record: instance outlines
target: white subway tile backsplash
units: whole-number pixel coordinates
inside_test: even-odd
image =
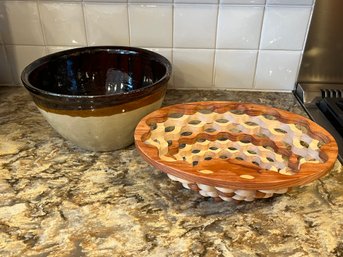
[[[217,4],[218,2],[218,0],[174,0],[175,3],[184,3],[188,4],[186,3],[191,4],[191,3],[198,4]]]
[[[70,45],[79,46],[86,45],[85,27],[84,24],[83,12],[81,3],[53,2],[40,2],[40,6],[39,6],[44,32],[46,39],[48,45]]]
[[[85,2],[92,2],[107,3],[125,3],[128,1],[126,0],[83,0]],[[79,0],[81,1],[83,1],[81,0]]]
[[[219,9],[218,31],[217,34],[217,48],[224,48],[247,49],[257,49],[259,45],[259,41],[261,32],[261,27],[264,9],[264,7],[241,6],[221,5]]]
[[[82,0],[61,0],[64,2],[80,2],[84,0]],[[57,0],[44,0],[42,1],[47,1],[52,2]]]
[[[210,49],[176,49],[173,51],[174,83],[174,87],[179,88],[207,88],[212,87],[213,69],[214,54],[214,50]]]
[[[21,73],[24,68],[33,61],[45,55],[46,54],[45,47],[43,46],[35,46],[8,45],[6,48],[7,55],[10,61],[10,66],[12,69],[13,74],[15,83],[20,84],[21,84],[20,79]]]
[[[166,58],[172,63],[172,49],[170,48],[145,48],[148,50],[159,53],[160,54]]]
[[[300,50],[303,49],[305,39],[310,18],[312,7],[289,7],[279,6],[277,7],[267,7],[265,12],[262,35],[261,46],[262,49],[296,50]]]
[[[133,46],[147,48],[164,56],[173,63],[173,74],[168,86],[175,88],[223,89],[268,90],[289,90],[293,89],[315,1],[311,0],[62,0],[0,0],[0,85],[15,83],[20,85],[20,73],[27,64],[40,56],[77,47],[103,45],[114,45]]]
[[[85,4],[84,9],[88,42],[88,45],[129,45],[128,9],[126,4],[102,4]]]
[[[299,65],[301,58],[301,51],[261,51],[259,52],[255,78],[255,89],[282,90],[292,90],[295,84],[296,78],[298,73]]]
[[[135,46],[148,47],[172,47],[172,5],[166,4],[129,4],[129,13],[130,33],[131,45]]]
[[[220,0],[220,3],[227,4],[249,4],[258,5],[265,4],[265,0]]]
[[[62,51],[67,50],[74,48],[75,47],[69,46],[47,46],[47,53],[50,54]]]
[[[218,9],[217,5],[197,5],[177,4],[174,8],[174,47],[204,48],[214,48],[215,46],[216,25],[217,21],[217,13]]]
[[[6,1],[4,2],[0,2],[0,29],[5,44],[25,44],[40,45],[44,45],[43,35],[42,33],[37,4],[35,1]]]
[[[0,84],[4,84],[9,85],[13,83],[11,70],[8,61],[5,49],[3,45],[0,45]]]
[[[255,71],[257,52],[257,50],[217,50],[215,60],[215,87],[218,88],[250,89],[253,87],[253,82]]]
[[[267,4],[273,5],[271,4],[280,5],[312,5],[314,4],[314,0],[267,0]]]
[[[172,0],[128,0],[129,3],[138,3],[145,4],[156,3],[154,4],[163,3],[171,3],[174,1]]]

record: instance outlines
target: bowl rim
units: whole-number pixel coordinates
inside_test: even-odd
[[[21,80],[24,86],[32,93],[43,96],[57,97],[60,98],[85,100],[88,99],[99,99],[115,97],[122,98],[120,97],[133,96],[142,93],[147,90],[152,89],[168,81],[171,75],[172,70],[172,66],[170,62],[167,58],[156,52],[141,48],[137,47],[125,46],[88,46],[84,47],[69,49],[46,55],[37,59],[26,66],[23,70],[21,74]],[[62,94],[56,93],[41,89],[32,85],[29,81],[29,75],[36,69],[52,60],[58,59],[63,56],[75,54],[80,54],[87,51],[102,52],[100,51],[117,52],[123,51],[130,52],[134,52],[142,54],[148,54],[151,58],[156,60],[166,67],[166,71],[164,75],[157,81],[147,86],[127,92],[117,93],[113,94],[91,95],[76,95]]]

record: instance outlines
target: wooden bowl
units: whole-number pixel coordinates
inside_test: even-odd
[[[145,160],[155,167],[168,174],[171,179],[181,182],[184,187],[198,191],[201,195],[229,201],[233,199],[251,201],[257,198],[267,198],[277,194],[285,193],[292,187],[306,184],[325,175],[333,166],[337,158],[338,148],[334,138],[324,129],[309,119],[293,113],[267,106],[246,103],[230,102],[195,102],[170,106],[155,111],[144,117],[139,123],[135,131],[135,142],[138,150]]]

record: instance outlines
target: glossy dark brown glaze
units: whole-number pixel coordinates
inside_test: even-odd
[[[107,107],[103,107],[92,109],[53,109],[46,105],[44,101],[40,101],[36,96],[32,96],[37,106],[45,111],[52,113],[66,115],[76,117],[95,117],[108,116],[120,113],[131,111],[147,105],[152,104],[162,99],[165,95],[166,91],[166,87],[164,86],[156,89],[155,91],[148,95],[138,99],[130,102],[118,104]]]
[[[156,53],[144,49],[127,47],[105,47],[88,47],[69,50],[60,52],[46,56],[35,61],[26,67],[22,73],[22,82],[32,95],[35,102],[41,107],[45,109],[58,110],[91,110],[129,103],[152,95],[156,90],[160,92],[165,91],[171,72],[171,64],[167,59]],[[137,101],[141,103],[149,104],[143,101]]]

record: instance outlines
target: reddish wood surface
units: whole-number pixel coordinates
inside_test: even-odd
[[[135,142],[137,149],[146,161],[158,169],[164,172],[192,182],[213,186],[237,189],[277,189],[303,185],[321,177],[331,170],[337,158],[338,148],[334,138],[324,129],[312,121],[302,116],[289,112],[267,106],[246,103],[228,102],[197,102],[193,103],[181,104],[165,107],[153,112],[142,119],[135,129]],[[248,140],[254,145],[271,147],[275,152],[287,157],[289,159],[288,166],[294,171],[294,175],[284,175],[277,172],[264,169],[252,163],[243,160],[214,158],[210,160],[201,161],[195,166],[185,161],[180,160],[171,162],[163,160],[160,157],[158,148],[146,143],[151,135],[151,124],[158,123],[164,123],[172,113],[179,113],[185,115],[192,115],[201,110],[209,110],[213,113],[220,114],[235,110],[253,117],[261,115],[271,115],[277,120],[285,124],[294,124],[304,127],[308,131],[305,133],[314,139],[323,142],[318,152],[323,163],[303,163],[298,170],[298,155],[288,149],[285,148],[283,143],[269,138],[262,138],[257,135],[249,135],[245,133],[217,132],[209,133],[205,132],[201,133],[201,137],[211,141],[215,140],[224,135],[232,141]],[[168,149],[170,156],[177,154],[180,143],[193,144],[199,138],[199,134],[193,134],[189,136],[182,136],[177,140],[173,140]],[[213,172],[208,174],[200,172],[202,170],[209,170]],[[242,178],[247,175],[252,176],[253,179]]]

